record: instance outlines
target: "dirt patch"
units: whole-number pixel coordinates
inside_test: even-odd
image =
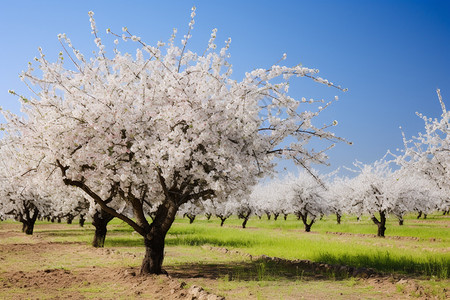
[[[98,299],[137,298],[166,299],[193,299],[193,290],[184,288],[186,284],[170,277],[166,276],[136,276],[134,271],[125,270],[122,268],[115,269],[97,268],[92,268],[81,270],[73,271],[58,269],[50,269],[25,273],[21,271],[15,272],[8,272],[3,275],[4,279],[0,289],[0,291],[9,289],[10,293],[8,299],[41,298],[43,290],[45,295],[53,298],[76,299],[85,299],[93,296]]]
[[[119,264],[127,258],[139,260],[134,253],[122,253],[116,249],[96,248],[80,243],[62,243],[46,242],[35,236],[27,239],[37,239],[36,243],[12,244],[0,244],[0,299],[84,299],[88,298],[101,299],[135,298],[146,299],[222,299],[205,291],[200,287],[194,285],[188,288],[185,283],[180,279],[168,276],[140,276],[138,268],[114,267],[114,264]],[[16,233],[8,233],[2,232],[3,237],[14,237]],[[89,267],[79,267],[81,259],[83,264],[93,264]],[[49,265],[65,265],[60,268],[48,268]],[[101,265],[95,265],[99,261]]]

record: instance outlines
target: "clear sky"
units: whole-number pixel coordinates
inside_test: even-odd
[[[336,120],[340,123],[333,131],[353,142],[353,147],[341,143],[329,152],[331,167],[328,171],[343,165],[349,166],[356,159],[369,163],[382,157],[388,149],[394,150],[402,145],[400,125],[409,137],[423,129],[423,122],[415,114],[416,110],[430,117],[439,117],[440,109],[435,90],[440,88],[445,101],[450,108],[450,1],[416,0],[293,1],[245,1],[241,0],[225,1],[180,1],[31,1],[0,1],[0,26],[2,30],[0,49],[0,106],[19,113],[19,105],[15,97],[8,94],[10,88],[20,93],[26,89],[17,76],[38,53],[37,48],[42,47],[48,59],[54,61],[61,48],[57,38],[57,33],[66,33],[76,47],[86,55],[95,49],[87,12],[94,11],[97,25],[104,38],[106,27],[119,34],[123,25],[149,43],[168,40],[174,27],[178,29],[179,40],[186,32],[192,5],[197,7],[196,22],[189,48],[200,53],[205,49],[212,29],[218,27],[218,46],[230,36],[232,40],[230,54],[234,70],[233,77],[239,81],[245,72],[260,67],[265,68],[277,62],[285,52],[289,57],[284,63],[289,66],[301,63],[307,67],[320,69],[320,76],[349,89],[346,93],[302,79],[291,85],[291,96],[296,97],[333,99],[335,94],[341,98],[323,113],[323,120]]]

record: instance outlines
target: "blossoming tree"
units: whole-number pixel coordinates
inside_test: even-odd
[[[325,196],[326,189],[322,182],[314,178],[305,172],[300,172],[297,177],[291,179],[289,183],[290,187],[289,194],[289,198],[295,214],[297,215],[298,219],[302,221],[306,232],[310,232],[312,226],[318,217],[329,214],[330,206],[328,200]]]
[[[439,89],[438,88],[437,93],[442,110],[441,119],[436,119],[429,118],[417,112],[418,116],[423,119],[425,126],[425,132],[420,133],[415,137],[408,140],[403,134],[404,148],[403,153],[399,155],[395,155],[397,163],[408,172],[418,173],[435,184],[435,189],[439,191],[441,198],[439,206],[444,211],[448,210],[450,206],[450,169],[450,112],[446,108]]]
[[[393,185],[396,181],[396,177],[394,172],[391,167],[393,161],[389,161],[384,158],[367,165],[357,161],[353,164],[359,169],[359,174],[350,180],[349,184],[352,191],[350,195],[351,209],[359,215],[363,213],[368,213],[372,221],[378,226],[377,237],[384,237],[386,229],[386,222],[388,215],[397,205],[397,195],[394,191]]]
[[[322,163],[327,159],[324,151],[331,146],[326,144],[323,150],[314,151],[305,147],[313,137],[334,142],[343,140],[326,130],[336,122],[316,128],[311,121],[329,104],[308,111],[309,101],[296,100],[286,94],[292,77],[307,77],[324,84],[334,86],[331,82],[317,77],[317,70],[300,66],[290,67],[274,65],[267,69],[258,69],[248,72],[240,82],[231,78],[232,66],[227,62],[230,39],[221,50],[216,50],[214,29],[205,53],[201,55],[188,51],[187,45],[194,23],[195,9],[193,9],[188,33],[179,47],[174,43],[175,33],[167,44],[161,43],[151,46],[125,28],[119,38],[136,42],[139,46],[134,57],[115,48],[112,55],[108,54],[100,37],[91,11],[89,12],[92,30],[98,50],[93,58],[87,60],[64,34],[59,36],[64,52],[55,63],[48,62],[41,49],[37,61],[41,74],[35,75],[33,63],[21,76],[35,95],[31,97],[20,96],[27,119],[23,120],[9,113],[5,114],[9,124],[7,130],[20,132],[27,147],[44,154],[39,169],[43,177],[57,169],[66,184],[80,188],[105,211],[127,223],[144,238],[146,253],[141,268],[141,274],[163,273],[164,240],[180,206],[189,201],[203,201],[210,198],[227,199],[235,194],[245,194],[262,177],[274,173],[274,158],[289,159],[306,168],[312,163]],[[145,214],[158,203],[153,221],[149,223]],[[125,206],[133,211],[133,219],[120,211]],[[68,59],[71,67],[65,66]]]
[[[49,198],[41,192],[38,183],[32,180],[25,180],[21,175],[20,166],[26,163],[21,156],[16,155],[17,148],[14,140],[5,137],[0,142],[0,210],[5,217],[11,217],[22,223],[22,231],[29,235],[33,235],[34,226],[38,216],[49,212],[48,208],[52,205],[49,204]]]

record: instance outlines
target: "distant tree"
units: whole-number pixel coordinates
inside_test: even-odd
[[[242,228],[246,228],[247,223],[249,219],[252,214],[253,210],[252,206],[247,199],[242,199],[237,203],[236,208],[236,213],[239,219],[243,219]]]
[[[325,187],[322,182],[313,177],[309,174],[305,172],[300,172],[296,178],[292,178],[290,184],[290,189],[289,198],[295,214],[299,220],[303,222],[306,232],[310,232],[312,226],[318,217],[329,214],[330,209],[327,199],[325,197]]]
[[[200,201],[192,202],[194,201],[190,201],[180,206],[179,211],[180,215],[188,217],[189,221],[191,225],[194,221],[197,215],[204,213],[204,209]]]
[[[396,206],[397,201],[395,193],[393,191],[393,183],[397,180],[391,167],[393,161],[389,161],[384,158],[369,165],[358,162],[353,163],[359,170],[359,174],[349,182],[353,192],[349,195],[351,200],[351,206],[359,211],[359,214],[367,213],[371,216],[371,220],[378,226],[377,236],[381,237],[385,236],[387,216],[393,211]]]
[[[22,223],[22,230],[25,234],[32,235],[34,230],[34,225],[40,214],[45,214],[48,207],[49,198],[42,195],[39,191],[39,187],[35,181],[25,181],[21,173],[21,165],[26,163],[21,156],[16,155],[17,147],[16,140],[4,138],[0,143],[0,207],[1,215],[5,218],[13,218]]]
[[[353,191],[349,183],[350,179],[346,177],[335,176],[332,181],[327,184],[327,189],[324,196],[328,201],[330,213],[334,213],[336,216],[336,220],[337,224],[340,224],[343,213],[351,213],[351,199],[349,198]]]
[[[289,185],[286,178],[278,178],[267,182],[258,184],[253,190],[249,198],[249,204],[252,208],[253,213],[258,216],[265,214],[273,215],[275,221],[280,214],[284,214],[286,217],[288,213],[293,213],[293,209],[291,203],[289,202],[288,195]]]
[[[404,172],[410,174],[418,173],[426,179],[434,182],[435,186],[432,190],[437,190],[440,198],[438,206],[440,210],[445,211],[449,209],[450,205],[450,112],[446,108],[439,89],[438,88],[437,93],[442,110],[441,119],[436,119],[429,118],[420,113],[416,113],[425,123],[425,131],[408,140],[403,133],[404,148],[400,154],[394,154],[397,164],[401,166],[405,171]],[[422,213],[427,214],[427,211],[418,210],[420,218]],[[424,209],[426,210],[430,207],[425,206]]]

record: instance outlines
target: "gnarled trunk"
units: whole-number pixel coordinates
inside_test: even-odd
[[[107,232],[107,225],[114,217],[102,209],[100,211],[96,211],[95,215],[94,213],[92,224],[95,228],[95,232],[94,237],[92,242],[92,246],[98,248],[104,247],[104,244]]]
[[[371,220],[376,224],[378,228],[377,235],[379,237],[385,237],[385,233],[386,227],[385,228],[386,222],[386,212],[384,211],[379,211],[380,216],[380,220],[379,220],[374,216],[376,215],[372,215]]]
[[[84,227],[85,220],[85,216],[84,214],[80,214],[79,219],[79,223],[80,227]]]
[[[145,255],[141,266],[140,273],[141,275],[154,274],[167,274],[167,272],[162,269],[162,265],[164,257],[164,251],[165,237],[175,218],[178,208],[175,201],[167,201],[167,202],[159,206],[156,212],[155,217],[146,234],[144,237],[144,242],[146,249]]]
[[[276,221],[278,219],[279,213],[275,213],[273,214],[274,216],[274,220]]]
[[[246,229],[246,225],[249,219],[251,214],[251,210],[247,210],[244,212],[239,213],[238,217],[241,219],[245,219],[244,220],[242,224],[242,228]]]
[[[188,218],[189,219],[189,223],[192,224],[194,221],[196,217],[196,215],[188,213],[186,215]]]
[[[336,214],[337,220],[337,224],[341,224],[341,214],[337,212]]]
[[[227,216],[219,215],[215,215],[221,220],[221,222],[220,226],[223,227],[225,220],[229,217]]]
[[[242,224],[242,228],[246,229],[244,228],[246,228],[246,224],[247,224],[249,218],[247,217],[248,218],[244,218],[244,220]]]
[[[305,227],[305,232],[310,232],[311,230],[312,225],[313,225],[315,220],[314,218],[310,220],[309,224],[307,220],[308,216],[308,213],[302,214],[304,213],[298,212],[298,215],[301,219]]]
[[[162,266],[164,255],[165,233],[157,226],[153,226],[150,232],[144,239],[145,249],[146,247],[145,255],[141,266],[140,273],[143,274],[167,274],[162,268]]]
[[[305,226],[305,232],[310,232],[311,231],[312,223],[310,224],[304,224]]]
[[[74,216],[70,214],[68,214],[66,218],[67,224],[72,224],[72,222],[74,218]]]
[[[22,224],[22,232],[23,232],[28,235],[32,235],[34,230],[34,226],[38,216],[39,212],[37,208],[30,208],[26,205],[24,213],[19,216],[19,219]]]
[[[288,214],[284,214],[284,219],[286,222]]]

